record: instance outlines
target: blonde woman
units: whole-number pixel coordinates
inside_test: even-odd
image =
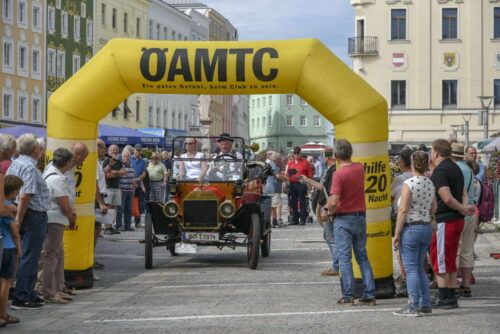
[[[202,179],[206,173],[208,168],[206,161],[202,161],[205,155],[201,152],[197,152],[197,144],[198,142],[196,138],[185,138],[185,144],[186,152],[180,156],[181,160],[179,163],[179,175],[181,179]]]

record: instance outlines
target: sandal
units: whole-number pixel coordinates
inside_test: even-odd
[[[2,319],[8,324],[16,324],[20,322],[20,318],[15,317],[8,314],[5,316],[7,317]]]
[[[76,292],[73,290],[66,287],[64,287],[62,291],[63,292],[69,295],[76,295]]]

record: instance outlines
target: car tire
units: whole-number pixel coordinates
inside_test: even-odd
[[[256,269],[258,264],[259,258],[260,247],[261,227],[260,218],[257,213],[252,213],[251,216],[251,224],[250,224],[247,236],[247,257],[248,265],[250,269]]]
[[[272,231],[270,227],[269,230],[267,232],[263,237],[263,241],[261,245],[261,251],[262,257],[267,257],[270,255],[271,247],[271,237]]]
[[[151,213],[147,212],[145,215],[145,268],[148,269],[152,269],[153,267],[153,230]]]

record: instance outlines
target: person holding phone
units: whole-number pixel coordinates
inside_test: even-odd
[[[310,179],[312,176],[312,172],[308,162],[302,155],[300,147],[295,147],[293,153],[293,158],[287,165],[286,175],[289,179],[290,183],[290,194],[291,200],[290,202],[292,210],[292,225],[305,225],[307,218],[307,206],[308,204],[306,199],[307,191],[307,186],[300,182],[300,176],[304,175]],[[298,209],[300,204],[300,210]]]

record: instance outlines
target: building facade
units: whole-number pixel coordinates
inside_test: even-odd
[[[47,101],[51,94],[84,65],[89,61],[93,54],[93,26],[94,4],[94,0],[47,0],[47,6],[46,43],[47,47],[46,52],[46,77]]]
[[[126,1],[118,0],[95,0],[94,49],[94,54],[98,52],[107,42],[113,38],[122,38],[145,39],[148,37],[148,12],[150,1],[146,0],[130,0]],[[116,126],[122,126],[139,129],[148,127],[147,100],[146,94],[140,93],[136,93],[131,95],[101,120],[101,123]]]
[[[329,122],[305,101],[297,95],[274,95],[251,95],[249,99],[249,124],[250,140],[259,144],[261,150],[275,150],[281,153],[287,153],[296,146],[301,146],[307,143],[312,142],[325,144],[327,141],[327,129],[329,129]]]
[[[500,117],[497,110],[500,106],[500,0],[431,0],[427,1],[407,0],[350,0],[355,12],[355,37],[349,39],[349,54],[353,59],[353,70],[363,78],[385,97],[389,106],[389,142],[395,144],[406,144],[431,143],[434,139],[455,136],[462,142],[483,140],[484,124],[488,120],[490,133],[500,128]],[[477,111],[485,109],[481,101],[487,105],[490,101],[489,113]]]
[[[150,128],[160,128],[178,130],[189,132],[194,125],[192,121],[196,121],[195,113],[197,112],[198,95],[151,94],[147,94],[148,106],[148,122],[147,126]],[[202,36],[201,30],[194,31],[191,17],[160,0],[151,0],[148,12],[148,34],[147,38],[152,40],[175,41],[189,41],[195,34],[195,38]]]
[[[0,74],[0,79],[2,87],[2,108],[0,122],[0,126],[19,125],[23,124],[38,125],[42,126],[46,123],[45,108],[45,27],[45,12],[46,8],[45,1],[25,0],[1,0],[1,16],[0,29],[2,37],[2,66]]]
[[[211,95],[210,98],[209,110],[200,112],[201,133],[214,136],[224,133],[234,134],[236,130],[237,119],[233,119],[234,105],[235,98],[231,95]],[[182,11],[195,10],[208,18],[209,29],[208,30],[208,40],[213,41],[234,41],[238,40],[238,34],[237,30],[228,19],[214,9],[206,5],[195,0],[168,0],[167,2],[176,8]]]

